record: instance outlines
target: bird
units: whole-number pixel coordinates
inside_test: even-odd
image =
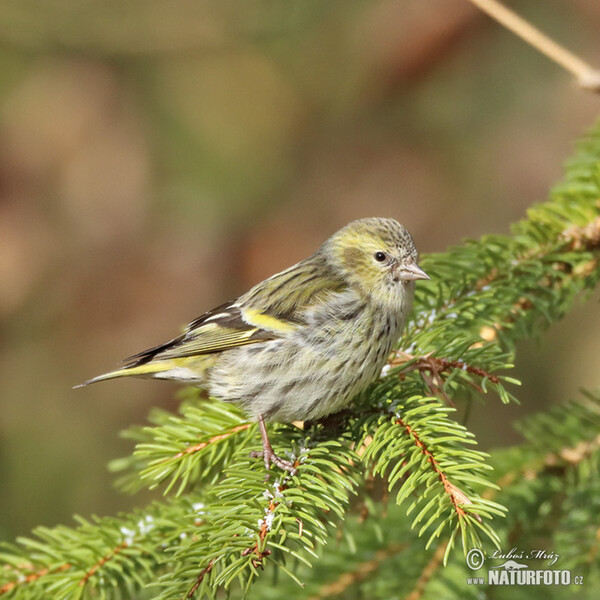
[[[122,377],[137,377],[173,380],[205,389],[213,399],[239,404],[258,423],[262,440],[262,452],[254,452],[253,456],[262,457],[268,473],[272,464],[291,473],[295,472],[294,463],[275,454],[269,440],[266,422],[314,421],[344,408],[379,375],[402,331],[413,300],[416,281],[431,279],[418,264],[418,255],[413,239],[405,227],[393,218],[372,217],[352,221],[329,237],[311,256],[257,284],[234,300],[220,305],[195,319],[176,338],[125,359],[122,367],[91,379],[76,387]]]

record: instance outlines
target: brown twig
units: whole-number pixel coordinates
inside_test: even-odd
[[[461,370],[482,378],[488,378],[492,383],[499,384],[499,378],[481,368],[466,363],[460,360],[453,360],[445,358],[435,357],[430,353],[418,357],[403,351],[397,351],[392,355],[392,359],[387,363],[392,367],[402,366],[406,364],[406,366],[399,375],[401,376],[412,371],[419,371],[428,388],[433,394],[442,396],[453,407],[453,403],[443,388],[444,381],[442,375],[445,372],[455,370]],[[467,383],[476,389],[479,393],[483,393],[483,389],[473,381],[468,380]]]
[[[265,546],[265,541],[268,534],[271,530],[271,525],[270,520],[280,502],[279,498],[281,493],[287,489],[289,485],[285,482],[289,479],[286,477],[281,484],[275,486],[275,495],[271,495],[269,502],[265,510],[265,517],[261,519],[258,535],[259,539],[251,546],[242,550],[242,556],[247,556],[253,553],[256,557],[251,559],[254,568],[263,567],[263,559],[272,553]],[[298,521],[299,525],[299,535],[302,536],[303,530],[303,525],[302,521]],[[295,460],[294,465],[296,471],[300,464],[299,460]]]
[[[208,565],[202,569],[198,576],[194,585],[190,589],[186,595],[186,599],[191,599],[201,584],[205,576],[210,573],[217,558],[212,558]]]
[[[349,587],[363,580],[377,572],[382,562],[403,551],[409,545],[406,543],[400,544],[392,542],[386,548],[376,552],[372,560],[365,561],[357,565],[354,569],[339,576],[335,582],[322,586],[317,594],[309,598],[309,600],[325,600],[330,597],[339,595],[346,591]]]
[[[422,571],[416,583],[414,588],[405,598],[405,600],[418,600],[422,597],[426,587],[437,569],[443,564],[443,560],[448,542],[444,542],[438,546],[432,557]]]
[[[470,365],[460,360],[453,360],[444,358],[434,357],[429,354],[419,357],[414,356],[402,351],[398,351],[395,358],[390,363],[391,366],[399,366],[410,361],[415,360],[416,361],[406,368],[406,372],[417,370],[428,370],[437,375],[445,371],[456,369],[462,370],[476,375],[482,378],[487,378],[494,383],[499,383],[499,378],[487,372],[482,368]]]
[[[259,541],[256,541],[253,546],[247,548],[242,551],[242,556],[246,556],[251,554],[255,554],[257,558],[252,558],[252,563],[254,567],[262,567],[262,560],[271,553],[269,549],[264,548],[264,544],[271,527],[268,520],[269,515],[272,515],[279,504],[279,502],[272,498],[265,512],[265,518],[263,518],[259,528]],[[285,488],[283,486],[278,489],[281,491]]]
[[[590,65],[543,33],[533,25],[497,0],[469,0],[475,5],[508,29],[576,77],[577,81],[581,88],[598,93],[600,89],[600,70],[595,69]]]
[[[590,456],[595,451],[600,448],[600,434],[599,434],[591,440],[584,440],[571,447],[565,447],[556,452],[547,454],[544,459],[544,463],[545,467],[554,467],[562,462],[571,465],[577,465]]]
[[[21,577],[16,581],[9,582],[0,587],[0,595],[8,593],[14,590],[18,586],[31,583],[49,574],[53,574],[67,570],[73,567],[71,564],[67,563],[54,569],[45,568]]]
[[[84,586],[88,581],[96,572],[100,568],[115,557],[125,548],[129,546],[128,541],[124,541],[111,551],[105,555],[95,564],[86,572],[79,582],[79,586]]]
[[[566,446],[554,452],[549,452],[541,459],[536,459],[525,464],[514,470],[506,472],[497,482],[500,489],[489,488],[481,495],[485,499],[492,500],[501,490],[501,489],[510,485],[517,479],[534,480],[538,478],[544,471],[567,465],[572,466],[576,466],[589,457],[600,448],[600,434],[599,434],[591,440],[580,442],[574,446]]]
[[[402,426],[413,440],[415,444],[427,458],[427,460],[437,475],[451,501],[457,516],[460,518],[466,514],[461,505],[467,505],[473,502],[457,487],[451,483],[434,457],[433,454],[412,427],[403,421],[402,417],[397,417],[396,424]]]
[[[171,457],[167,458],[164,462],[181,458],[184,456],[198,452],[202,450],[211,444],[223,440],[240,431],[246,430],[251,427],[254,423],[246,423],[233,428],[227,432],[213,436],[208,440],[188,447]]]

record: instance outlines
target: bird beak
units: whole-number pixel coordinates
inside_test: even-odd
[[[430,280],[430,278],[416,263],[412,263],[407,265],[402,265],[399,270],[399,275],[401,279],[406,281],[417,280]]]

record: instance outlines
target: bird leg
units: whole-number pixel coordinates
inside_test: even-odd
[[[259,415],[258,422],[261,434],[263,448],[262,452],[254,451],[250,453],[250,456],[254,458],[263,458],[266,469],[269,470],[272,463],[284,470],[288,471],[293,475],[296,471],[296,467],[292,461],[285,460],[276,455],[269,441],[266,426],[263,415]]]

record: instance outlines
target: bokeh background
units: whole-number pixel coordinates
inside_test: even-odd
[[[312,252],[327,235],[356,217],[393,216],[409,227],[421,252],[437,252],[467,237],[504,232],[559,179],[574,142],[600,115],[600,97],[579,91],[565,73],[463,0],[205,0],[21,0],[0,3],[0,538],[11,539],[38,524],[72,523],[71,514],[111,514],[146,500],[116,493],[105,464],[131,450],[117,433],[131,424],[143,423],[151,406],[176,409],[176,386],[165,382],[119,381],[73,391],[71,386],[113,367],[119,359],[174,336],[190,319]],[[484,447],[515,443],[511,420],[577,394],[578,386],[596,386],[600,343],[597,293],[541,339],[519,347],[520,406],[503,407],[493,398],[473,411],[469,425]],[[600,68],[600,3],[596,0],[522,0],[509,3]]]

